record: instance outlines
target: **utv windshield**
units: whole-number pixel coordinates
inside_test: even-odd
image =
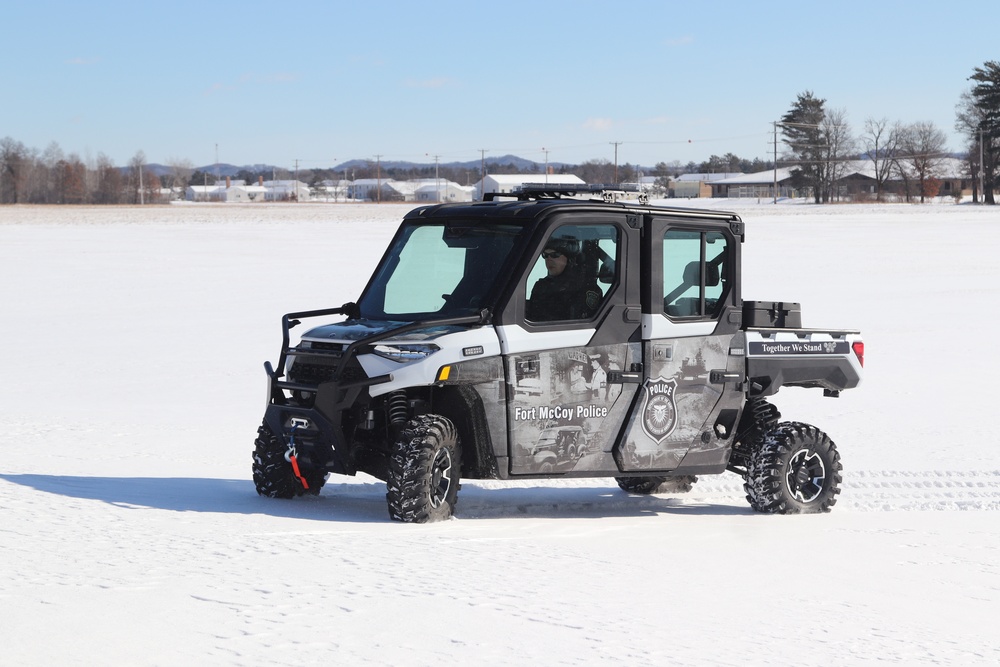
[[[497,284],[508,273],[505,269],[518,236],[522,230],[521,226],[451,221],[438,224],[414,223],[404,225],[358,304],[363,318],[407,321],[476,315],[495,296]]]

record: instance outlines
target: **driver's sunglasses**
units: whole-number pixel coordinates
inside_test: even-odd
[[[554,250],[546,250],[541,253],[541,257],[545,259],[556,258],[562,257],[564,253]]]

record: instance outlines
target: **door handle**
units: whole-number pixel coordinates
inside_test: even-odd
[[[619,370],[612,370],[608,372],[607,378],[607,382],[613,384],[641,384],[641,373],[626,372]]]
[[[741,381],[743,376],[739,373],[730,373],[724,370],[711,370],[709,376],[709,382],[713,384],[724,384],[727,382]]]

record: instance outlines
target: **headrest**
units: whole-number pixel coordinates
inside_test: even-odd
[[[701,263],[697,261],[693,261],[688,263],[685,267],[683,275],[683,280],[686,285],[700,285],[701,281],[700,271]],[[718,265],[706,263],[706,276],[705,285],[709,287],[720,285],[720,274]]]

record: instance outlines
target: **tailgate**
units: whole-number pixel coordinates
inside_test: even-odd
[[[750,383],[750,394],[757,396],[773,395],[781,386],[792,386],[822,388],[826,395],[837,396],[840,391],[858,386],[862,378],[863,343],[860,332],[804,329],[756,328],[746,330],[747,373]]]

